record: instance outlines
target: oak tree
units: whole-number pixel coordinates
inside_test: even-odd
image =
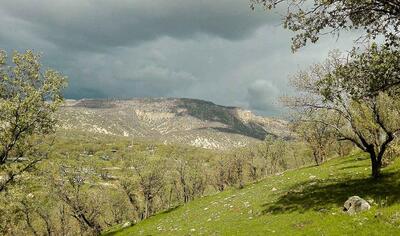
[[[282,19],[284,27],[296,33],[292,40],[292,49],[296,50],[304,46],[309,42],[316,43],[322,35],[330,33],[337,34],[342,30],[363,29],[365,37],[370,37],[374,39],[379,36],[383,36],[387,45],[399,45],[400,33],[400,0],[370,0],[366,1],[362,0],[315,0],[311,1],[301,0],[250,0],[250,4],[253,9],[258,5],[262,6],[266,9],[272,9],[278,7],[286,8],[287,10]]]
[[[37,54],[30,50],[23,53],[14,52],[9,59],[6,53],[0,50],[0,192],[4,190],[10,184],[15,181],[16,177],[29,170],[33,167],[40,161],[47,157],[47,152],[44,152],[38,148],[43,141],[43,136],[54,132],[56,122],[55,113],[63,101],[62,90],[66,84],[66,78],[58,72],[52,69],[43,70],[40,61],[40,55]]]
[[[396,59],[391,61],[391,54],[377,53],[387,49],[379,49],[375,44],[369,50],[359,53],[355,52],[347,59],[334,52],[325,63],[315,65],[308,70],[300,72],[295,76],[294,83],[300,95],[288,99],[288,104],[297,109],[305,121],[323,124],[330,127],[338,139],[352,142],[359,148],[370,155],[373,178],[379,177],[384,154],[400,130],[400,103],[396,91],[387,89],[383,91],[379,90],[375,91],[376,86],[381,86],[377,81],[376,75],[380,75],[379,80],[388,82],[394,76],[398,75],[398,70],[387,70],[387,68],[396,67],[391,63],[397,63]],[[326,116],[314,116],[313,113],[324,111]],[[383,63],[375,63],[379,60]]]

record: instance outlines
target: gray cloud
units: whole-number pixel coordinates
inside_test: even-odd
[[[248,7],[248,2],[244,0],[204,0],[198,1],[176,0],[132,0],[119,0],[115,1],[101,0],[82,0],[78,1],[64,0],[55,1],[51,0],[32,1],[22,0],[2,1],[3,14],[25,21],[30,23],[30,31],[41,35],[49,41],[55,44],[69,49],[90,50],[97,50],[120,46],[129,46],[166,36],[183,39],[192,37],[197,34],[207,34],[229,39],[241,39],[246,37],[265,22],[279,19],[267,15],[253,12]]]
[[[312,45],[295,54],[290,52],[290,39],[292,34],[280,28],[278,15],[250,11],[247,0],[201,0],[197,1],[177,0],[121,0],[117,1],[95,0],[16,0],[10,1],[0,0],[0,46],[6,50],[31,48],[43,53],[43,62],[69,76],[69,87],[64,94],[69,98],[142,97],[187,97],[209,100],[219,104],[239,106],[251,109],[263,114],[280,115],[281,106],[276,100],[281,96],[292,92],[287,83],[287,78],[298,70],[323,59],[331,49],[340,48],[344,49],[349,48],[355,36],[351,33],[345,33],[338,42],[328,37],[316,45]]]
[[[250,107],[257,110],[268,110],[272,112],[276,112],[277,111],[279,107],[278,102],[275,98],[279,96],[279,89],[270,82],[265,80],[257,80],[253,82],[252,82],[247,89],[247,97],[249,104]]]

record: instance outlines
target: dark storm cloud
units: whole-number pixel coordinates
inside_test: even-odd
[[[82,1],[62,0],[43,0],[39,1],[23,0],[15,0],[11,1],[2,1],[3,14],[28,22],[31,26],[28,30],[59,46],[65,47],[69,49],[90,50],[107,49],[118,46],[131,46],[164,36],[183,39],[192,37],[197,34],[208,34],[232,40],[248,37],[252,32],[268,20],[273,20],[273,17],[267,17],[266,14],[254,13],[249,9],[247,0],[200,0],[196,1],[180,0],[121,0],[117,1],[103,0],[86,0]]]
[[[290,52],[290,39],[292,35],[280,27],[278,15],[260,11],[254,12],[249,9],[247,0],[56,0],[0,0],[0,47],[10,52],[12,49],[23,50],[31,48],[43,53],[43,64],[56,69],[69,76],[69,87],[65,92],[66,98],[147,97],[187,97],[209,100],[219,104],[245,107],[263,114],[276,115],[280,114],[281,107],[277,101],[279,97],[290,92],[287,81],[288,76],[312,63],[320,61],[326,56],[329,50],[337,48],[348,48],[353,38],[351,34],[343,34],[339,42],[328,38],[295,54]]]

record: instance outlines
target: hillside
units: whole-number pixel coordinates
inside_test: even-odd
[[[241,147],[253,142],[263,140],[266,136],[277,137],[287,137],[288,133],[285,121],[281,120],[258,116],[247,110],[235,107],[226,107],[205,101],[193,99],[163,98],[153,99],[109,100],[68,100],[59,113],[62,128],[68,130],[75,130],[105,134],[146,139],[166,143],[181,143],[211,149],[228,149],[234,147]]]
[[[235,189],[199,199],[188,204],[155,216],[129,228],[117,230],[107,235],[397,235],[400,229],[400,206],[399,202],[400,192],[399,183],[400,175],[399,170],[400,160],[384,170],[384,176],[378,181],[369,178],[370,170],[369,160],[361,155],[357,154],[349,157],[332,160],[319,167],[309,167],[284,173],[280,175],[269,177],[262,181],[248,186],[240,190]],[[370,211],[351,216],[342,212],[343,204],[348,196],[359,195],[373,204]]]

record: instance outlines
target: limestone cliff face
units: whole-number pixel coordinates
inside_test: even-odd
[[[128,137],[150,139],[168,143],[182,143],[212,149],[226,149],[243,146],[249,143],[263,140],[266,136],[285,137],[289,135],[285,121],[281,120],[258,116],[247,110],[235,107],[227,107],[201,100],[177,98],[154,98],[152,99],[110,100],[68,100],[59,113],[61,128]]]

